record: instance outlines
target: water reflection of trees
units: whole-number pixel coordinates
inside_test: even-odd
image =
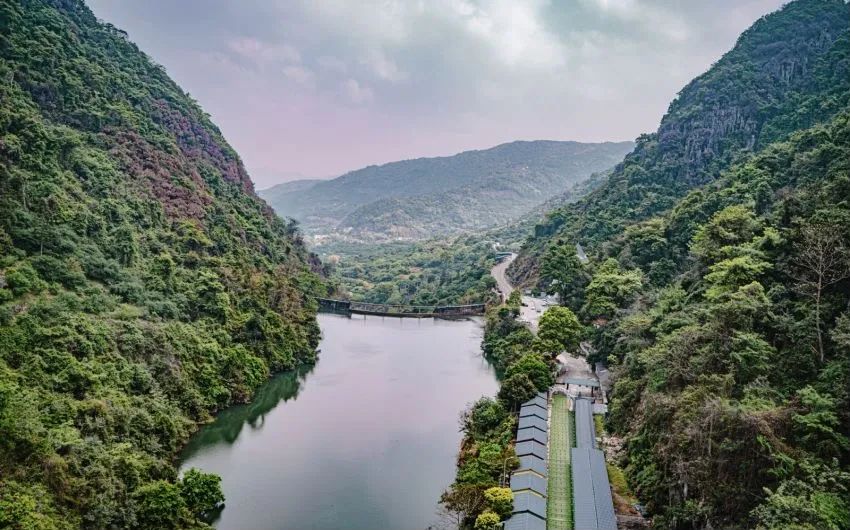
[[[281,401],[285,402],[297,398],[306,375],[312,371],[313,366],[303,366],[291,371],[285,372],[276,376],[258,390],[252,402],[242,405],[233,406],[221,412],[213,423],[205,426],[190,440],[183,453],[184,460],[204,447],[224,442],[231,445],[238,437],[244,425],[249,425],[253,429],[261,429],[264,425],[266,414],[276,407]]]

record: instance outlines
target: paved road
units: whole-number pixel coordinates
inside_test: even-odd
[[[562,353],[557,356],[557,360],[566,367],[567,371],[566,374],[559,379],[571,378],[582,379],[597,379],[597,377],[594,373],[584,357],[577,357],[566,353]]]
[[[522,304],[519,319],[529,324],[531,330],[535,333],[537,332],[539,319],[547,307],[544,303],[545,299],[524,295],[522,297]]]
[[[521,311],[519,319],[524,322],[528,323],[531,330],[536,333],[538,325],[539,318],[548,306],[547,302],[544,298],[540,298],[523,295]],[[514,253],[496,265],[491,270],[491,274],[497,282],[497,287],[502,296],[503,302],[515,288],[506,277],[506,270],[512,262],[516,259],[517,255]]]
[[[512,253],[509,257],[496,264],[491,270],[491,274],[497,282],[497,287],[501,295],[503,303],[514,289],[508,280],[506,274],[506,270],[509,266],[516,258],[518,254]]]

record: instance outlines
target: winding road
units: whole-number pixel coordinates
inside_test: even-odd
[[[545,311],[548,303],[544,298],[540,298],[524,295],[521,297],[522,305],[519,320],[528,323],[531,330],[535,333],[537,332],[539,316]],[[515,289],[508,279],[506,274],[506,270],[517,257],[517,253],[513,253],[495,265],[491,270],[491,274],[495,280],[503,302],[507,299],[511,292]]]
[[[514,289],[508,280],[506,274],[506,270],[517,257],[517,253],[512,253],[510,256],[502,260],[491,269],[491,274],[496,281],[498,290],[499,290],[501,297],[503,303]]]

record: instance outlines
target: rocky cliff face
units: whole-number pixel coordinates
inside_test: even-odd
[[[607,182],[585,199],[565,210],[554,211],[539,227],[509,271],[517,282],[531,282],[536,278],[539,256],[552,237],[574,239],[586,244],[589,250],[620,232],[628,225],[667,210],[689,190],[712,182],[730,163],[794,132],[827,120],[850,104],[850,7],[841,0],[798,0],[759,20],[739,38],[735,46],[705,73],[687,84],[671,104],[657,131],[639,138],[636,147],[613,172]]]
[[[750,151],[764,144],[761,134],[762,129],[776,114],[790,111],[786,105],[803,93],[820,90],[817,65],[839,42],[839,37],[847,32],[847,6],[840,0],[802,0],[790,4],[779,13],[761,19],[740,37],[734,49],[725,55],[707,72],[686,85],[671,105],[656,134],[658,145],[657,155],[664,166],[668,166],[665,182],[678,187],[690,187],[708,182],[716,175],[716,169],[726,164],[741,150]],[[829,117],[831,113],[810,116],[806,126]]]

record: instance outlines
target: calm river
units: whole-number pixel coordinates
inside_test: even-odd
[[[440,523],[436,514],[439,495],[453,479],[460,438],[457,415],[466,405],[483,395],[497,392],[495,373],[480,354],[481,320],[454,321],[402,319],[321,314],[319,320],[323,333],[319,363],[310,371],[281,374],[261,389],[253,403],[228,409],[192,439],[183,454],[183,470],[193,467],[220,474],[227,505],[214,525],[221,530],[327,529],[416,530]]]

